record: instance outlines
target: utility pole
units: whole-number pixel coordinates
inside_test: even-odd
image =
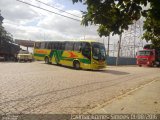
[[[121,46],[122,33],[120,34],[120,38],[118,42],[118,52],[116,60],[116,65],[117,67],[119,63],[119,59]]]
[[[109,56],[109,51],[110,39],[110,34],[108,37],[108,43],[107,52],[107,56]]]
[[[104,36],[103,38],[103,44],[105,44],[104,40],[105,38]]]
[[[136,42],[135,44],[136,40],[136,22],[135,20],[134,27],[134,56],[133,54],[134,58],[136,54],[135,49],[136,45],[135,47]]]

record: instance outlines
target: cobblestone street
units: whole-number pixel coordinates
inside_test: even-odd
[[[35,62],[31,63],[0,63],[0,114],[11,113],[85,113],[90,110],[95,108],[104,103],[126,93],[127,92],[137,88],[142,85],[148,84],[150,82],[155,81],[160,81],[160,69],[158,68],[141,67],[133,66],[121,66],[117,67],[113,66],[109,66],[104,70],[96,71],[76,70],[60,66],[43,64],[45,62]]]

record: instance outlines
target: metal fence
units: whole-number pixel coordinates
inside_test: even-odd
[[[136,58],[120,57],[119,60],[119,65],[136,65]],[[107,64],[110,65],[116,65],[116,57],[114,57],[108,56],[106,60],[107,60]]]

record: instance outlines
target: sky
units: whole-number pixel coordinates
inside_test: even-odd
[[[98,39],[99,37],[97,33],[97,27],[93,26],[87,27],[82,26],[80,21],[76,21],[54,14],[41,10],[19,2],[15,0],[0,0],[0,5],[1,13],[4,18],[3,25],[7,31],[8,31],[12,34],[15,39],[44,40],[58,40],[79,39]],[[64,12],[60,11],[57,10],[42,4],[33,0],[24,0],[22,1],[27,2],[46,9],[57,13],[71,17],[75,19],[81,20],[82,13],[80,12],[86,10],[86,6],[80,3],[73,4],[71,0],[43,0],[43,2],[53,6],[59,9],[61,9],[67,12],[75,15],[80,17],[72,16]]]
[[[97,26],[89,26],[85,27],[81,25],[81,22],[70,19],[39,9],[25,4],[17,1],[18,0],[0,0],[0,6],[1,14],[4,18],[3,25],[7,31],[11,33],[12,34],[14,39],[31,40],[35,40],[33,41],[40,40],[74,40],[91,39],[96,40],[100,42],[104,42],[107,47],[107,39],[109,39],[104,37],[100,38],[98,35],[97,30]],[[81,20],[82,14],[81,10],[82,11],[86,11],[86,6],[81,3],[77,3],[73,4],[72,0],[38,0],[62,10],[67,11],[65,12],[60,11],[47,6],[40,3],[35,0],[21,0],[23,1],[46,9],[75,19]],[[119,38],[118,34],[117,36],[111,36],[110,39],[110,44],[115,44],[117,45]],[[79,16],[79,17],[72,16],[66,13],[67,12],[74,15]],[[126,35],[122,35],[122,39],[124,39]]]

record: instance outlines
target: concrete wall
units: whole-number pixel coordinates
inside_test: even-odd
[[[136,58],[132,58],[120,57],[119,60],[119,65],[136,65]],[[108,57],[107,58],[107,64],[110,65],[116,65],[116,57],[112,57],[110,56]]]

